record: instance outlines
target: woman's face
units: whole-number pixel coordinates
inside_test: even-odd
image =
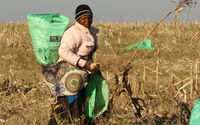
[[[89,28],[91,26],[92,22],[92,17],[90,15],[86,15],[81,17],[80,17],[78,21],[78,23],[82,25],[87,28]]]

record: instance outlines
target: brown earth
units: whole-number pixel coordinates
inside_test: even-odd
[[[99,48],[94,56],[95,62],[101,63],[101,70],[108,83],[110,91],[110,97],[114,97],[114,103],[110,102],[110,106],[108,110],[105,114],[94,120],[96,124],[180,124],[188,124],[192,108],[196,99],[199,99],[199,69],[200,23],[179,23],[176,27],[172,24],[168,23],[164,23],[159,26],[149,39],[152,39],[152,46],[156,48],[155,50],[139,50],[133,49],[129,51],[123,50],[126,46],[143,40],[148,32],[152,30],[156,24],[154,23],[136,23],[132,24],[120,23],[107,23],[103,24],[95,24],[96,27],[100,29],[99,40]],[[51,106],[54,102],[54,98],[47,89],[44,84],[40,65],[36,60],[33,50],[27,24],[25,23],[1,23],[0,26],[0,75],[0,124],[12,125],[31,124],[37,124],[42,125],[47,124],[50,118]],[[128,95],[126,89],[122,91],[120,95],[115,94],[115,89],[120,86],[115,78],[116,74],[119,74],[127,69],[127,62],[133,57],[132,67],[127,76],[126,80],[131,89]]]

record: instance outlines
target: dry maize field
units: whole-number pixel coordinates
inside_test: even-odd
[[[146,50],[132,49],[127,52],[124,48],[127,46],[144,40],[148,33],[155,27],[156,23],[108,23],[92,24],[96,27],[100,29],[99,38],[98,49],[94,56],[94,61],[100,63],[100,69],[108,84],[110,92],[110,102],[108,110],[104,114],[93,120],[96,125],[108,125],[117,124],[130,125],[134,124],[165,125],[177,125],[188,124],[193,105],[195,100],[199,99],[200,93],[200,48],[200,23],[196,22],[192,23],[188,22],[175,25],[169,22],[165,22],[160,24],[148,39],[151,39],[154,50]],[[36,60],[32,47],[32,43],[26,22],[20,22],[16,23],[0,23],[0,112],[0,125],[43,125],[47,124],[50,118],[51,110],[51,106],[54,102],[55,97],[53,97],[44,84],[40,65]],[[131,58],[130,66],[127,65]]]

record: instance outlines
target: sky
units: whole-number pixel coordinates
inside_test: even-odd
[[[22,22],[27,21],[26,15],[31,14],[54,14],[59,13],[65,16],[69,17],[72,22],[74,21],[75,10],[78,5],[83,4],[88,4],[92,10],[94,14],[94,22],[151,22],[157,22],[171,10],[175,9],[176,5],[175,3],[171,2],[171,0],[1,0],[0,7],[0,22]],[[189,21],[193,22],[196,21],[200,21],[200,1],[198,0],[196,8],[190,8],[190,13],[188,16],[188,6],[181,14],[179,20],[180,22]],[[174,14],[173,14],[163,21],[173,21]],[[175,0],[173,1],[179,2],[179,0]]]

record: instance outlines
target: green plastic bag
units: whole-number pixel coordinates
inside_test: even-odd
[[[69,23],[69,18],[59,14],[30,14],[28,15],[27,15],[29,31],[32,39],[32,43],[34,52],[36,56],[37,61],[41,64],[46,66],[52,64],[54,64],[58,59],[58,47],[59,49],[61,39],[64,32],[67,28]]]
[[[93,118],[97,117],[103,113],[103,112],[107,110],[109,101],[109,92],[108,85],[105,79],[101,76],[97,74],[94,74],[90,80],[89,79],[88,84],[85,90],[85,96],[86,100],[85,113],[87,118]]]
[[[196,100],[193,108],[191,114],[189,125],[200,125],[200,99],[198,100]]]
[[[129,46],[125,47],[125,50],[129,51],[130,50],[134,48],[139,49],[147,49],[154,50],[156,49],[151,46],[151,41],[152,40],[149,39],[145,40],[143,44],[141,43],[144,41],[138,42],[135,44],[127,45]],[[139,45],[142,44],[141,46]],[[140,47],[139,48],[139,46],[140,46]]]

